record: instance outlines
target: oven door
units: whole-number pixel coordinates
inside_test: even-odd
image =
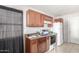
[[[55,43],[56,41],[56,35],[54,35],[50,37],[51,41],[50,39],[51,42],[51,45]]]

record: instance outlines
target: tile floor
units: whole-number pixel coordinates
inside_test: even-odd
[[[49,53],[79,53],[79,44],[67,43],[65,43],[60,46],[55,48],[48,52]]]

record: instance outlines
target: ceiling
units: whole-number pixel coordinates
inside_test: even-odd
[[[29,8],[33,8],[34,9],[39,10],[53,16],[59,16],[67,14],[79,12],[79,5],[6,5],[9,7],[16,8],[22,10]]]

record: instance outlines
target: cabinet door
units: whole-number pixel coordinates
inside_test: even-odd
[[[37,40],[32,40],[31,43],[30,49],[31,47],[31,53],[37,53],[38,52],[37,45]]]
[[[27,18],[26,16],[27,20],[26,23],[27,21],[27,26],[36,27],[42,27],[43,25],[43,19],[41,18],[41,14],[32,10],[28,10],[27,13]]]
[[[35,22],[35,15],[36,15],[34,11],[30,10],[28,10],[27,15],[27,19],[26,23],[27,21],[27,26],[34,26]]]
[[[50,21],[52,22],[53,20],[53,18],[49,16],[45,15],[44,14],[45,20]]]
[[[35,13],[35,21],[34,25],[36,26],[40,26],[40,13],[36,12]]]
[[[45,52],[46,50],[46,38],[41,38],[40,40],[39,38],[38,45],[38,52],[41,53]]]
[[[42,53],[46,51],[45,49],[46,49],[45,45],[46,47],[46,42],[42,42],[44,43],[39,44],[39,53]]]
[[[44,15],[42,13],[41,15],[40,22],[39,20],[40,26],[42,26],[43,28],[44,24]]]

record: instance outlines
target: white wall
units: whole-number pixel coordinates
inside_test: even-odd
[[[64,19],[64,42],[68,42],[77,43],[79,44],[79,13],[73,13],[71,14],[60,16],[61,17]]]

